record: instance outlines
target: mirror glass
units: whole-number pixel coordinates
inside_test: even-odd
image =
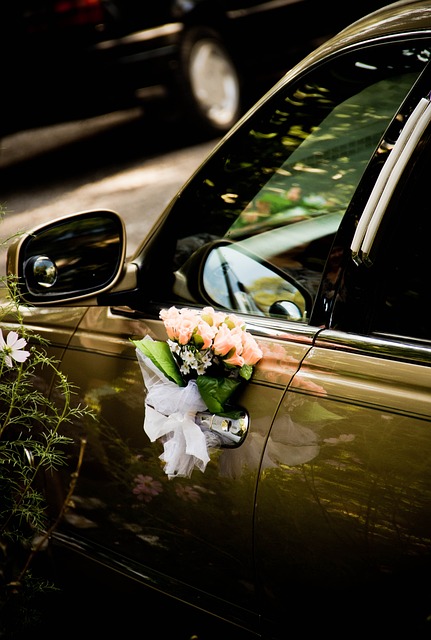
[[[20,254],[20,263],[23,267],[24,280],[29,293],[37,297],[41,296],[52,299],[85,295],[102,290],[110,284],[116,276],[124,258],[124,235],[123,224],[117,214],[109,212],[89,212],[54,222],[31,235],[24,241]]]
[[[277,307],[275,303],[290,302],[299,310],[299,316],[291,319],[302,320],[306,312],[306,300],[303,294],[288,277],[281,274],[242,250],[236,244],[217,245],[208,255],[204,265],[202,282],[205,293],[215,304],[230,309],[245,313],[251,313],[268,316],[286,314],[274,312]]]

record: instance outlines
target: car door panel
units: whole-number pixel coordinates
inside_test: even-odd
[[[63,372],[72,380],[80,380],[79,400],[93,407],[98,421],[85,424],[86,450],[71,508],[59,529],[59,537],[71,544],[74,539],[91,548],[93,557],[100,553],[111,562],[134,567],[134,576],[144,582],[157,581],[158,587],[168,592],[175,581],[175,596],[182,591],[188,599],[193,588],[195,601],[202,597],[201,591],[212,596],[211,608],[215,607],[218,598],[233,620],[237,615],[234,610],[240,607],[256,613],[252,556],[252,535],[255,488],[262,454],[274,412],[288,383],[311,344],[310,337],[305,338],[303,329],[292,324],[288,344],[284,338],[257,338],[265,354],[252,379],[238,398],[238,404],[247,410],[250,420],[250,430],[243,444],[237,448],[214,450],[205,472],[194,471],[191,478],[168,479],[159,458],[163,448],[160,442],[151,443],[143,429],[145,390],[134,347],[130,339],[149,335],[155,339],[167,339],[161,322],[135,318],[125,311],[117,312],[104,308],[90,308],[74,336],[62,363]],[[68,478],[61,479],[63,493],[67,490]],[[233,578],[226,582],[227,573]]]
[[[299,621],[310,606],[318,621],[328,621],[334,614],[330,603],[336,605],[340,621],[350,617],[351,607],[364,612],[361,623],[372,618],[378,608],[380,619],[402,619],[403,612],[411,604],[417,618],[411,618],[412,626],[425,621],[431,609],[431,590],[423,582],[431,567],[431,531],[429,513],[431,498],[430,466],[431,428],[431,374],[429,349],[417,347],[410,349],[389,341],[363,338],[334,331],[323,331],[290,384],[272,427],[266,449],[277,447],[278,461],[270,469],[262,468],[257,495],[256,538],[257,571],[261,581],[264,615],[273,620],[284,614],[283,607],[287,579],[292,584],[290,605],[293,619]],[[292,458],[288,448],[278,444],[287,439],[301,449],[302,454]],[[361,593],[359,606],[351,584]]]

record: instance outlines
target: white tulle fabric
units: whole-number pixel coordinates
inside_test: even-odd
[[[185,387],[181,387],[167,379],[154,363],[137,348],[136,352],[146,388],[144,430],[152,442],[160,438],[164,446],[164,452],[159,458],[166,463],[164,469],[169,478],[180,477],[190,477],[194,467],[204,472],[209,459],[207,440],[202,430],[194,421],[195,412],[208,410],[201,397],[195,381],[190,381]]]

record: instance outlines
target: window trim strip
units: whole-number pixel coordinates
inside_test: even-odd
[[[379,227],[384,216],[388,202],[405,167],[425,129],[431,120],[431,103],[429,97],[421,99],[408,119],[387,160],[381,171],[362,214],[355,232],[351,245],[352,259],[357,263],[370,264],[369,256]]]

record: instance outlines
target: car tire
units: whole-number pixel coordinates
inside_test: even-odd
[[[228,131],[238,119],[241,114],[242,109],[240,73],[218,34],[210,29],[194,28],[187,32],[182,44],[179,86],[184,110],[184,114],[191,124],[198,127],[206,133],[219,135]]]

